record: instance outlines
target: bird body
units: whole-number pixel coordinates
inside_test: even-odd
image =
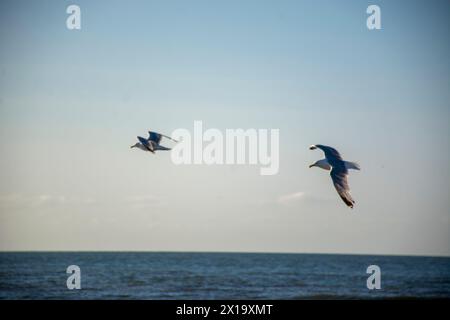
[[[355,202],[350,194],[350,190],[347,179],[348,171],[350,169],[360,170],[360,166],[356,163],[343,160],[339,152],[335,149],[331,147],[322,145],[310,145],[310,150],[320,149],[325,153],[325,158],[317,161],[308,167],[318,167],[327,170],[331,170],[330,173],[333,183],[339,195],[346,205],[352,208]]]

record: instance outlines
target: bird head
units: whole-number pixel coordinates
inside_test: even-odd
[[[320,167],[320,160],[318,160],[312,164],[309,165],[310,168],[317,167],[321,168]]]
[[[331,170],[331,166],[330,165],[326,159],[321,159],[310,165],[309,168],[316,167],[326,170]]]

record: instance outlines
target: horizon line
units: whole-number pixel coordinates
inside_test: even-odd
[[[209,250],[202,251],[188,250],[184,251],[180,250],[0,250],[0,254],[11,253],[192,253],[227,254],[277,254],[320,255],[330,255],[353,256],[380,256],[403,257],[418,257],[441,258],[450,258],[450,255],[421,254],[393,254],[371,253],[331,253],[309,252],[280,252],[266,251],[268,252],[260,251],[207,251]]]

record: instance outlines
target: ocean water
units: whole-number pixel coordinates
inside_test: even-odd
[[[387,256],[297,254],[221,253],[101,253],[96,252],[70,253],[0,253],[0,299],[368,299],[387,298],[391,299],[416,298],[450,298],[450,258]],[[68,290],[66,284],[67,276],[66,269],[70,265],[78,265],[81,269],[81,290]],[[368,290],[366,284],[368,276],[366,270],[369,265],[378,265],[381,269],[381,290]]]

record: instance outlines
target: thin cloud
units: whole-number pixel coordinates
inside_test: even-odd
[[[136,195],[132,196],[129,196],[125,198],[125,202],[131,205],[132,208],[137,209],[155,207],[161,207],[165,205],[166,204],[164,200],[160,197],[155,195]]]
[[[0,207],[15,208],[36,208],[50,206],[65,205],[69,204],[73,205],[80,204],[85,204],[83,205],[91,204],[95,202],[92,198],[85,198],[70,196],[59,195],[43,194],[35,195],[13,194],[8,194],[6,195],[0,195]]]
[[[305,193],[300,191],[298,192],[292,193],[283,195],[277,198],[277,202],[280,204],[285,205],[287,205],[291,203],[296,202],[304,198],[305,194]]]
[[[302,191],[298,191],[298,192],[291,193],[279,196],[276,200],[276,203],[280,205],[284,205],[286,206],[295,204],[300,202],[314,204],[314,203],[323,204],[331,201],[335,201],[336,199],[334,197],[330,197],[321,195],[313,195]]]

